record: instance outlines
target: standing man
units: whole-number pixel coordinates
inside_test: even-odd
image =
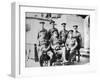
[[[40,22],[41,26],[42,24],[42,28],[38,33],[37,40],[38,38],[38,55],[40,63],[40,66],[43,66],[43,62],[41,62],[40,58],[41,54],[42,56],[43,50],[47,44],[47,31],[44,27],[45,22]]]
[[[68,31],[66,29],[66,23],[63,23],[61,24],[63,28],[60,32],[60,36],[59,39],[60,37],[60,42],[61,46],[65,48],[65,43],[68,35]],[[63,62],[66,62],[65,56],[65,52],[64,51],[62,55],[63,59]]]
[[[63,30],[60,31],[60,38],[62,46],[65,46],[66,39],[68,34],[68,31],[66,29],[66,23],[62,23],[61,25],[63,26]]]
[[[74,25],[73,28],[74,28],[73,33],[73,37],[76,38],[78,44],[76,50],[77,48],[78,58],[78,62],[80,62],[80,49],[82,46],[82,39],[81,34],[78,30],[78,25]]]
[[[50,25],[51,23],[52,27],[49,31],[48,34],[48,39],[49,39],[53,36],[53,32],[56,31],[58,34],[58,30],[59,29],[55,28],[56,23],[55,25],[55,21],[51,20]],[[59,34],[58,35],[59,37]]]
[[[45,22],[40,22],[41,26],[42,24],[42,28],[38,33],[37,40],[38,38],[39,44],[38,45],[40,46],[46,43],[47,39],[46,37],[47,35],[47,31],[44,27]]]

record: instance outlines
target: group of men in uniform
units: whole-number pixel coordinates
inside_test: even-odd
[[[52,66],[54,62],[58,61],[56,60],[68,61],[70,64],[71,62],[76,60],[76,53],[78,53],[78,63],[80,60],[80,54],[81,42],[82,40],[80,32],[76,29],[78,29],[78,26],[76,25],[73,26],[74,30],[66,30],[66,23],[62,23],[61,25],[63,26],[63,30],[62,30],[59,32],[57,28],[56,29],[55,24],[56,26],[55,21],[50,21],[50,23],[52,26],[52,27],[48,32],[44,27],[45,22],[40,22],[41,25],[42,23],[42,31],[41,29],[38,33],[38,38],[37,36],[38,42],[38,56],[40,64],[40,66],[43,66],[44,61],[48,61],[46,62],[50,61],[50,66]],[[65,48],[65,53],[61,52],[61,51],[64,46]],[[51,54],[48,54],[49,51],[51,51]]]

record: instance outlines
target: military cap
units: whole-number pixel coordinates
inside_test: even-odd
[[[69,30],[68,32],[73,32],[73,30]]]
[[[55,21],[51,20],[50,23],[51,24],[56,25]]]
[[[45,24],[45,22],[40,22],[40,24]]]
[[[66,25],[66,23],[62,23],[61,25]]]
[[[77,28],[79,26],[77,25],[72,26]]]

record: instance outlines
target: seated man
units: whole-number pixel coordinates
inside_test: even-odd
[[[76,48],[78,44],[76,38],[73,38],[73,30],[70,30],[68,34],[68,37],[65,44],[66,54],[65,52],[66,60],[68,60],[69,63],[75,62],[74,61],[76,57]]]
[[[43,65],[44,62],[46,66],[46,63],[48,66],[48,62],[50,59],[49,55],[47,53],[50,47],[50,46],[46,44],[42,46],[41,49],[41,53],[42,53],[40,57],[40,66],[44,66]]]
[[[59,43],[59,39],[58,32],[57,31],[53,31],[53,34],[51,38],[50,43],[51,48],[53,51],[52,59],[50,61],[50,66],[52,66],[52,64],[58,60],[58,55],[62,55],[61,53],[61,49]],[[59,60],[61,57],[59,56]]]

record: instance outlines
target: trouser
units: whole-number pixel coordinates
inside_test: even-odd
[[[51,58],[50,62],[52,63],[52,58],[53,58],[55,53],[51,47],[46,51],[46,55],[42,55],[43,51],[41,50],[41,46],[38,51],[39,52],[38,57],[39,55],[40,66],[44,66],[43,65],[44,60],[46,60],[46,58]],[[48,54],[49,51],[53,52],[50,54]]]
[[[52,66],[52,63],[56,61],[56,54],[52,48],[50,47],[51,48],[47,51],[51,51],[52,53],[52,55],[50,56],[52,56],[50,60],[50,66]]]
[[[49,59],[50,61],[50,58],[47,54],[47,52],[46,54],[42,54],[40,57],[40,66],[43,66],[43,63],[48,61]]]
[[[75,50],[77,51],[78,55],[78,62],[80,62],[80,49]]]
[[[65,58],[68,62],[69,58],[70,50],[66,50],[65,48]]]
[[[66,50],[65,57],[68,62],[71,62],[75,60],[76,58],[76,50],[70,51],[71,50]]]
[[[50,65],[51,67],[53,63],[56,62],[56,54],[53,54],[52,59],[50,61]]]
[[[76,50],[78,54],[78,62],[80,62],[80,50],[81,46],[82,45],[78,45],[76,49]],[[77,43],[79,44],[79,42]]]
[[[53,49],[54,54],[53,54],[51,59],[50,62],[50,66],[52,66],[52,64],[58,60],[64,61],[63,60],[63,52],[60,50],[54,51]]]

